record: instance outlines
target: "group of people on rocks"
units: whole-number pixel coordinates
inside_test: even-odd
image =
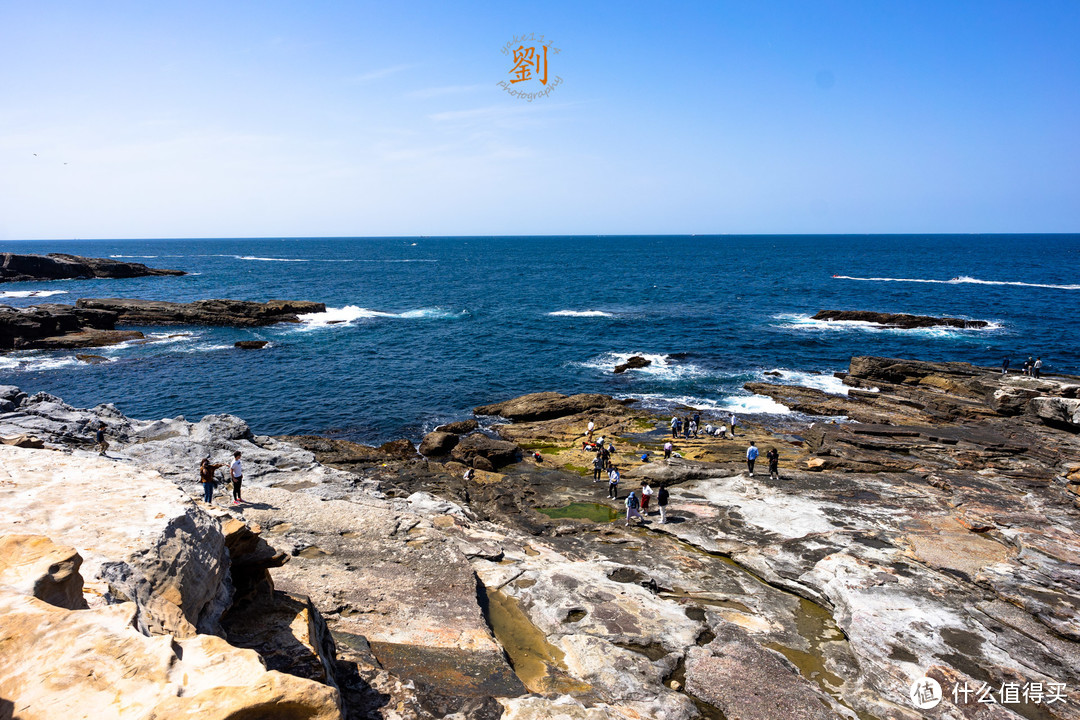
[[[1034,378],[1040,378],[1043,364],[1041,357],[1033,358],[1029,356],[1022,366],[1021,373]],[[1002,374],[1007,374],[1010,366],[1010,358],[1006,356],[1003,360],[1001,370]]]
[[[695,413],[694,415],[683,418],[676,416],[671,417],[670,425],[673,438],[698,438],[700,423],[700,413]],[[729,426],[724,425],[714,426],[709,422],[702,430],[706,436],[725,437],[730,426],[730,437],[735,438],[735,427],[738,421],[736,415],[732,413],[729,420]]]
[[[213,494],[217,483],[215,473],[220,468],[225,467],[226,463],[211,463],[209,457],[204,457],[200,464],[200,481],[203,487],[204,501],[208,504],[212,503]],[[243,479],[243,468],[241,460],[242,454],[239,450],[233,453],[233,461],[228,464],[229,469],[228,476],[231,481],[233,504],[236,505],[245,502],[241,495],[241,491]]]
[[[661,524],[667,524],[667,516],[666,512],[669,499],[669,493],[665,485],[661,483],[655,493],[647,479],[642,481],[642,485],[639,492],[630,491],[624,501],[624,505],[626,509],[626,525],[629,526],[631,519],[636,517],[643,523],[647,522],[646,516],[650,514],[649,509],[651,498],[655,495]]]

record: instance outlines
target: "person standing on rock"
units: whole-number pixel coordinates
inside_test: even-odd
[[[109,446],[109,444],[105,438],[105,427],[103,423],[99,423],[95,435],[95,440],[100,456],[106,456],[106,452]]]
[[[690,430],[688,436],[692,436],[695,438],[697,437],[698,427],[697,421],[691,419],[690,424]]]
[[[620,475],[617,469],[613,465],[608,474],[608,498],[613,499],[617,499],[618,486],[620,479]]]
[[[208,504],[212,503],[214,489],[216,485],[215,476],[215,471],[220,468],[224,467],[224,463],[212,464],[209,457],[204,457],[200,464],[200,481],[202,485],[204,497],[204,501]]]
[[[647,515],[651,498],[653,494],[653,490],[649,485],[647,480],[643,480],[641,488],[641,509],[643,514]]]
[[[1037,358],[1032,366],[1032,376],[1037,379],[1040,378],[1041,374],[1042,363],[1041,358]]]
[[[590,419],[587,426],[587,439],[590,443],[592,440],[592,438],[595,427],[594,421]]]
[[[778,469],[779,454],[776,448],[772,447],[766,454],[770,475],[770,479],[779,480]]]
[[[656,494],[657,496],[657,505],[659,509],[661,524],[666,524],[666,509],[669,499],[669,494],[665,485],[661,484]]]
[[[671,429],[673,438],[677,438],[678,436],[681,422],[677,416],[673,416],[670,422]]]
[[[667,441],[664,446],[664,455],[665,459],[670,459],[672,454],[673,444],[669,441]]]
[[[754,467],[756,460],[759,456],[759,452],[754,441],[751,441],[746,453],[748,470],[750,478],[754,476]]]
[[[1002,365],[1002,369],[1001,371],[1003,375],[1008,373],[1008,369],[1010,364],[1010,358],[1006,356],[1003,360]]]
[[[735,427],[737,423],[736,415],[733,412],[730,416],[730,420],[729,425],[731,438],[734,439],[735,435]]]
[[[627,511],[626,520],[626,525],[629,526],[632,517],[636,517],[644,523],[645,519],[641,514],[639,510],[639,502],[635,493],[632,490],[628,495],[625,501],[625,506]]]
[[[601,474],[604,466],[604,460],[601,454],[598,452],[595,457],[592,464],[593,466],[593,476],[594,482],[598,482],[602,480]]]
[[[234,453],[234,459],[230,465],[230,472],[232,483],[233,504],[239,504],[243,501],[241,491],[243,476],[243,469],[241,461],[242,454],[239,450]]]

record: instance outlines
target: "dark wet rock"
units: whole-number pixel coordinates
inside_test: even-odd
[[[400,439],[385,443],[377,449],[385,457],[397,459],[407,459],[415,457],[417,453],[416,449],[410,441],[406,439]]]
[[[104,346],[142,337],[141,333],[133,331],[114,331],[116,315],[111,312],[79,308],[60,304],[42,304],[23,308],[0,306],[0,349],[54,349]]]
[[[553,392],[542,392],[522,396],[500,403],[475,408],[474,413],[478,415],[499,416],[515,422],[524,422],[554,419],[589,411],[602,409],[606,411],[622,408],[622,404],[610,396],[599,394],[580,394],[568,396]]]
[[[262,340],[247,340],[245,341],[238,341],[234,343],[234,347],[245,350],[262,349],[268,345],[268,341]]]
[[[456,433],[435,431],[426,435],[423,439],[418,449],[419,453],[425,457],[434,456],[447,455],[458,443],[460,438]]]
[[[873,323],[890,327],[908,329],[933,327],[982,328],[988,326],[988,322],[980,320],[971,320],[960,318],[923,316],[904,314],[896,314],[865,311],[838,311],[832,310],[819,312],[811,319],[829,321],[853,321]]]
[[[187,303],[179,303],[123,298],[104,298],[100,299],[79,299],[76,304],[76,308],[106,311],[115,314],[115,323],[123,325],[200,325],[246,327],[270,325],[283,322],[299,323],[298,315],[325,311],[325,304],[305,301],[272,300],[264,303],[248,301],[219,299],[203,300]]]
[[[478,420],[472,419],[458,421],[449,423],[436,427],[435,431],[455,434],[458,435],[463,435],[478,429]]]
[[[90,364],[98,364],[108,362],[108,358],[99,355],[87,354],[76,354],[76,360]]]
[[[641,356],[632,356],[624,363],[617,364],[612,372],[620,374],[629,369],[638,369],[650,366],[652,361]]]
[[[475,434],[461,439],[452,450],[453,459],[476,468],[486,470],[494,470],[516,462],[521,458],[521,447],[511,442],[495,439],[481,434]],[[476,464],[479,460],[487,461],[487,464],[482,463]]]
[[[147,276],[174,276],[185,275],[185,271],[151,268],[139,263],[124,262],[110,259],[93,258],[57,253],[45,255],[34,255],[7,253],[0,253],[0,282],[50,280],[84,278],[127,278]]]

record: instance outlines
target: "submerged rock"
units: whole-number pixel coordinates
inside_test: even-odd
[[[617,364],[612,372],[620,374],[629,369],[638,369],[648,367],[652,361],[641,356],[632,356],[624,363]]]
[[[244,341],[238,341],[234,343],[234,347],[245,350],[260,349],[264,348],[268,345],[268,341],[262,340],[248,340]]]

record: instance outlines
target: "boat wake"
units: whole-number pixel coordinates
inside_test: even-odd
[[[955,277],[947,280],[933,279],[907,278],[865,277],[859,277],[840,275],[832,275],[834,279],[876,282],[900,282],[959,285],[960,284],[970,284],[1025,287],[1042,288],[1066,290],[1080,290],[1080,284],[1064,284],[1030,283],[1018,281],[1007,281],[985,280],[964,276]]]

